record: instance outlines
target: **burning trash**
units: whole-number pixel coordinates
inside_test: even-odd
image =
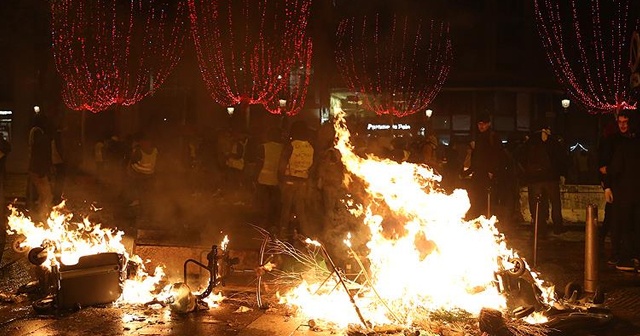
[[[336,126],[336,148],[340,151],[343,163],[353,178],[361,180],[367,196],[364,203],[352,208],[352,214],[362,220],[363,229],[348,235],[342,251],[331,251],[337,255],[347,254],[355,268],[351,275],[336,265],[321,242],[308,239],[306,249],[296,249],[288,242],[272,242],[272,253],[286,254],[307,267],[308,271],[277,275],[281,279],[298,278],[298,285],[280,295],[280,302],[313,321],[314,327],[319,320],[328,323],[335,329],[355,329],[362,333],[399,327],[408,330],[435,332],[442,330],[466,330],[466,334],[542,335],[560,324],[550,321],[552,315],[561,312],[567,316],[581,311],[603,322],[611,316],[587,310],[603,302],[587,303],[581,307],[569,307],[564,299],[558,297],[552,285],[546,284],[518,253],[507,246],[504,235],[495,228],[496,218],[481,217],[470,221],[463,220],[470,204],[465,190],[456,190],[449,195],[439,188],[440,177],[428,166],[380,159],[371,155],[364,157],[355,155],[343,117],[339,116]],[[367,242],[361,246],[353,247],[351,240],[356,237]]]
[[[208,286],[202,294],[192,293],[186,282],[186,262],[184,283],[169,284],[162,267],[158,265],[152,274],[148,273],[142,259],[126,247],[124,232],[113,229],[102,228],[100,224],[91,223],[88,218],[76,222],[72,214],[65,212],[65,202],[54,208],[44,223],[33,221],[15,208],[11,207],[11,213],[8,219],[8,233],[17,236],[12,247],[18,252],[26,253],[29,261],[35,266],[37,280],[25,286],[34,287],[45,296],[33,302],[33,308],[39,313],[46,313],[53,310],[68,309],[75,309],[87,306],[111,304],[120,305],[143,305],[158,304],[163,307],[168,306],[176,313],[193,311],[198,303],[198,309],[214,306],[224,298],[220,295],[211,295],[214,287],[222,283],[223,278],[218,271],[217,246],[213,245],[212,252],[208,255],[209,265],[204,265],[194,260],[189,260],[207,269],[211,274]],[[224,255],[223,260],[228,265],[235,261],[228,257],[226,250],[229,240],[227,236],[222,244]]]

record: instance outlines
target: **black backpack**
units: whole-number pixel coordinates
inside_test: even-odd
[[[541,141],[530,144],[527,153],[525,171],[528,175],[538,175],[546,173],[552,170],[553,166],[552,165],[551,159],[547,150],[546,145],[544,142]]]

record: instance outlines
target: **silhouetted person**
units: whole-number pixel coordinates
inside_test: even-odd
[[[51,152],[52,154],[52,190],[53,204],[58,205],[63,199],[64,186],[67,174],[67,167],[64,154],[62,135],[62,129],[58,128],[53,135]]]
[[[604,252],[605,240],[607,235],[611,234],[611,250],[607,262],[611,265],[617,265],[620,255],[620,243],[621,239],[619,230],[614,230],[613,197],[612,186],[608,171],[617,144],[625,137],[628,130],[628,117],[625,112],[616,117],[616,122],[605,127],[598,149],[598,169],[601,185],[603,189],[605,198],[604,219],[598,235],[601,252]]]
[[[30,184],[32,185],[37,196],[35,198],[29,193],[28,197],[33,201],[31,210],[36,212],[33,215],[41,220],[46,219],[51,208],[53,197],[49,176],[52,166],[52,139],[48,117],[41,113],[36,113],[33,119],[29,133],[29,163],[28,167],[29,179]]]
[[[620,237],[619,260],[616,266],[617,270],[628,271],[637,270],[640,265],[640,198],[638,198],[638,190],[640,190],[640,180],[637,175],[640,170],[640,140],[637,136],[637,121],[635,114],[630,114],[628,110],[622,110],[617,117],[619,127],[622,132],[627,122],[628,131],[623,133],[615,147],[610,164],[607,168],[607,175],[609,176],[611,188],[606,189],[605,196],[613,205],[614,232],[613,237]]]
[[[0,246],[4,247],[6,242],[7,228],[7,203],[5,199],[5,191],[4,193],[6,178],[6,165],[7,157],[11,151],[12,147],[5,137],[4,134],[0,134],[0,199],[2,203],[0,211],[1,218],[0,219]],[[4,248],[0,250],[0,262],[3,256]]]
[[[536,203],[538,210],[538,226],[542,236],[547,234],[547,220],[549,216],[549,203],[551,207],[551,217],[553,224],[553,234],[561,234],[567,231],[563,223],[560,187],[567,172],[567,156],[561,139],[551,134],[550,127],[540,121],[536,132],[532,134],[524,145],[522,163],[524,170],[524,177],[528,187],[529,207],[533,224],[536,217]]]
[[[314,165],[314,148],[309,139],[309,131],[305,123],[300,120],[292,124],[290,134],[290,141],[285,144],[280,162],[280,166],[279,171],[281,179],[282,206],[280,220],[280,230],[287,234],[289,230],[294,229],[290,227],[291,215],[294,208],[302,233],[311,237],[319,231],[310,226],[306,213],[307,191],[309,178]]]
[[[483,215],[488,216],[488,195],[491,193],[497,179],[497,175],[503,170],[504,163],[501,142],[497,134],[491,127],[490,115],[484,114],[478,117],[477,122],[477,132],[471,147],[470,164],[464,175],[470,175],[470,184],[468,190],[471,203],[471,207],[468,214],[473,218]],[[496,197],[491,197],[492,203]]]
[[[280,203],[281,197],[280,192],[278,171],[282,154],[283,146],[281,142],[281,129],[273,127],[269,129],[267,133],[266,140],[258,146],[256,163],[257,175],[257,197],[260,210],[260,223],[263,228],[269,229],[273,233],[277,233],[275,229],[278,225],[280,210]]]

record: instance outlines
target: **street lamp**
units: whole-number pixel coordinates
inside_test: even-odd
[[[429,118],[432,116],[433,112],[433,110],[431,109],[427,109],[425,112],[426,117]]]
[[[571,103],[569,99],[562,99],[561,103],[563,108],[565,109],[565,113],[568,108],[569,108],[570,104]]]
[[[40,112],[40,107],[36,105],[36,106],[33,107],[34,111],[36,114]]]
[[[228,116],[232,116],[234,112],[234,110],[235,110],[233,106],[229,106],[228,108],[227,106],[227,113],[230,115]]]

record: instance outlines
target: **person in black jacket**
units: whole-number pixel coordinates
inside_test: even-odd
[[[598,150],[598,167],[601,185],[603,189],[605,198],[604,219],[598,235],[600,251],[604,251],[606,235],[610,235],[611,241],[611,249],[608,260],[608,264],[615,265],[618,263],[620,255],[620,243],[621,239],[619,230],[614,230],[613,199],[613,195],[610,176],[609,178],[608,170],[616,147],[618,143],[626,138],[628,130],[628,119],[627,112],[623,111],[620,115],[616,117],[615,123],[612,123],[604,128],[602,137],[600,140]]]
[[[488,193],[495,193],[495,186],[498,179],[498,175],[504,171],[505,161],[504,151],[500,139],[495,131],[491,127],[491,122],[489,114],[483,114],[477,117],[477,131],[474,140],[471,144],[470,165],[468,169],[463,172],[463,176],[470,176],[470,181],[468,190],[471,206],[468,214],[471,218],[475,218],[481,215],[490,216],[489,201]],[[491,203],[494,204],[496,197],[491,197]]]
[[[566,230],[563,222],[560,186],[563,182],[567,172],[567,154],[561,138],[552,135],[550,127],[544,122],[538,122],[537,130],[533,133],[525,143],[522,153],[521,163],[524,170],[524,180],[528,188],[528,200],[532,223],[535,224],[537,214],[539,232],[542,237],[547,236],[547,220],[549,216],[549,205],[551,205],[551,217],[553,224],[553,234],[564,234]]]
[[[637,175],[640,170],[640,138],[636,136],[637,126],[637,118],[626,110],[622,110],[617,117],[618,126],[622,130],[627,126],[629,131],[622,133],[614,148],[610,164],[607,168],[607,183],[605,187],[605,196],[608,202],[613,203],[613,237],[619,237],[620,248],[619,253],[619,261],[615,267],[620,271],[637,271],[640,266],[640,200],[637,196],[637,192],[640,188],[640,180]]]

